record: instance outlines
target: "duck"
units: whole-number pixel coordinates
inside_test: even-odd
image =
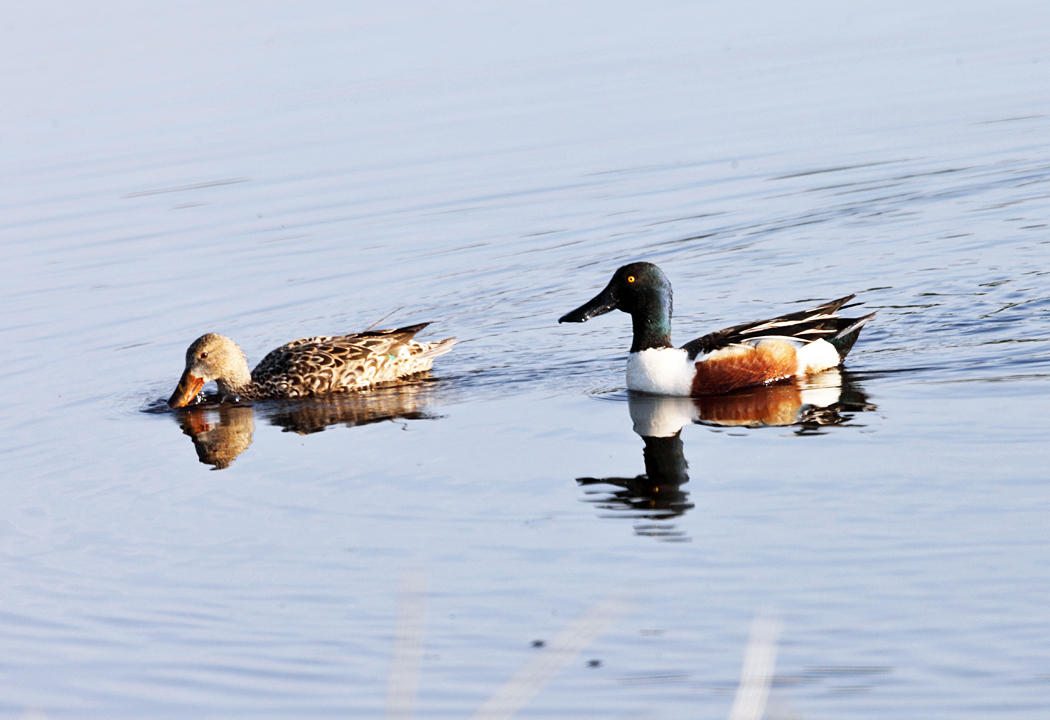
[[[627,388],[632,391],[669,396],[703,396],[723,394],[746,387],[764,385],[807,376],[840,366],[856,341],[862,328],[876,313],[858,317],[841,317],[836,314],[854,298],[854,294],[826,302],[816,307],[768,319],[744,323],[706,334],[677,348],[671,344],[672,286],[664,273],[655,263],[635,262],[618,268],[605,288],[592,299],[558,319],[559,323],[582,322],[617,309],[632,315],[633,337],[626,369]]]
[[[437,342],[418,342],[412,338],[430,323],[421,323],[393,329],[371,330],[344,335],[320,336],[297,339],[272,351],[250,372],[245,354],[233,340],[218,333],[206,333],[193,342],[186,351],[185,367],[177,386],[168,401],[170,408],[181,408],[193,401],[207,382],[215,381],[223,400],[260,400],[300,398],[364,390],[379,384],[392,383],[429,370],[435,358],[449,351],[456,341],[453,336]]]

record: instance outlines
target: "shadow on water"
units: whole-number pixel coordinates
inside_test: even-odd
[[[216,402],[217,396],[205,398],[203,402],[173,411],[174,417],[184,433],[191,438],[200,462],[216,469],[225,469],[252,444],[257,417],[285,431],[305,435],[316,433],[335,425],[354,427],[385,421],[435,419],[441,416],[427,412],[426,407],[433,398],[435,383],[427,381],[373,389],[372,391],[315,398],[247,404]]]
[[[688,542],[689,538],[670,521],[695,507],[682,487],[689,479],[681,432],[686,424],[738,427],[794,426],[796,435],[820,434],[832,426],[852,424],[855,413],[874,410],[856,378],[843,371],[831,370],[803,381],[748,389],[727,395],[704,397],[669,397],[630,393],[627,398],[633,429],[643,440],[644,473],[633,477],[576,478],[586,495],[584,500],[609,513],[601,517],[628,517],[635,520],[635,533],[667,541]],[[614,490],[589,489],[593,486],[613,486]]]

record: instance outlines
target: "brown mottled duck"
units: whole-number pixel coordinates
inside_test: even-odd
[[[429,322],[394,329],[372,330],[345,335],[312,337],[294,340],[272,351],[250,372],[246,357],[238,345],[223,335],[208,333],[197,339],[187,350],[185,369],[168,403],[173,408],[183,407],[192,401],[207,383],[214,380],[223,398],[253,400],[298,398],[364,390],[377,384],[393,382],[429,370],[434,358],[449,351],[455,342],[455,337],[435,342],[419,342],[412,338]]]

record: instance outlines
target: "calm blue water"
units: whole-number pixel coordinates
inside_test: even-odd
[[[156,8],[13,7],[1,29],[0,79],[6,100],[0,228],[3,251],[3,502],[0,506],[0,716],[16,718],[262,717],[470,717],[507,686],[529,689],[515,717],[727,718],[755,616],[779,618],[776,669],[765,717],[1043,718],[1050,706],[1050,547],[1045,408],[1050,390],[1050,15],[1038,2],[779,6],[768,2],[745,8],[576,4],[363,7],[195,3]],[[854,292],[878,315],[860,336],[843,379],[851,395],[831,424],[727,426],[727,408],[628,398],[622,372],[631,326],[622,313],[559,327],[555,319],[598,292],[618,264],[639,258],[659,263],[675,285],[675,340]],[[292,337],[362,329],[393,311],[389,324],[433,321],[426,338],[460,337],[428,382],[335,403],[264,404],[174,414],[160,407],[178,379],[186,346],[205,330],[231,335],[254,361]],[[774,388],[749,400],[793,418],[797,401]],[[656,422],[673,426],[662,440],[638,433]],[[658,494],[636,482],[643,473],[663,481]],[[676,416],[703,415],[674,434]]]

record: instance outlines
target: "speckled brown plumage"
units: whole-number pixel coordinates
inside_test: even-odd
[[[363,390],[378,384],[391,382],[429,370],[434,358],[450,350],[456,339],[450,338],[436,342],[418,342],[411,338],[428,324],[424,323],[395,329],[366,331],[347,335],[314,337],[295,340],[270,352],[249,375],[245,356],[231,339],[210,332],[195,341],[187,351],[185,372],[169,402],[174,407],[185,405],[193,399],[206,382],[215,379],[222,395],[250,400],[295,398]]]

